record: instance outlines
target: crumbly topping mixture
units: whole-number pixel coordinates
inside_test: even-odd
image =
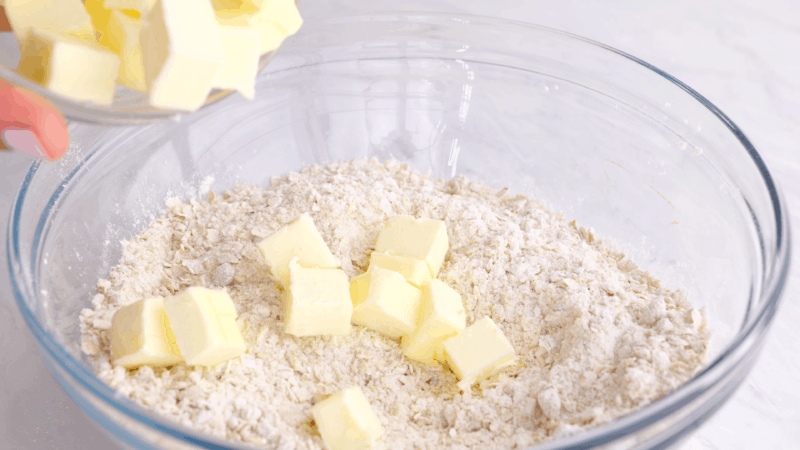
[[[131,241],[124,242],[122,260],[98,286],[98,293],[81,315],[82,350],[90,356],[99,378],[127,397],[172,420],[219,437],[281,449],[323,449],[311,416],[312,405],[349,385],[361,387],[387,432],[375,449],[411,449],[520,448],[619,417],[657,399],[688,380],[702,368],[710,339],[704,312],[692,307],[681,291],[669,289],[590,231],[545,208],[538,200],[491,189],[460,175],[448,181],[433,179],[394,161],[356,160],[309,168],[273,179],[269,188],[243,185],[219,195],[209,191],[208,201],[168,199],[168,212]],[[254,244],[286,225],[307,211],[349,277],[366,271],[376,236],[389,217],[402,214],[445,221],[451,245],[439,277],[463,296],[469,325],[482,316],[491,316],[514,346],[519,362],[462,394],[451,371],[411,362],[402,355],[398,342],[357,325],[348,337],[294,337],[283,332],[281,292]],[[147,296],[167,296],[193,285],[227,289],[238,308],[240,326],[249,349],[244,356],[212,368],[175,367],[129,371],[109,364],[110,318],[118,308]]]

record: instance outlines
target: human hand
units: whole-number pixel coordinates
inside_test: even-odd
[[[0,80],[0,149],[14,149],[30,154],[40,159],[53,160],[60,158],[67,151],[69,143],[68,129],[65,120],[53,105],[40,96],[32,92]],[[5,15],[4,9],[0,6],[0,32],[11,30]]]

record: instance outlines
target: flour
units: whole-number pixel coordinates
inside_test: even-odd
[[[491,189],[460,176],[448,181],[434,180],[393,161],[359,160],[306,168],[302,172],[274,178],[269,189],[245,185],[219,195],[209,190],[208,201],[167,201],[168,213],[155,221],[137,237],[124,243],[121,261],[99,285],[92,307],[81,312],[82,348],[90,357],[99,378],[127,397],[172,420],[219,437],[284,449],[320,449],[323,445],[311,418],[311,405],[344,388],[360,386],[387,432],[377,449],[520,448],[627,414],[686,382],[701,369],[707,351],[709,334],[704,313],[692,307],[681,291],[667,289],[590,230],[570,222],[533,199]],[[254,245],[305,212],[310,214],[324,239],[350,278],[364,272],[377,235],[389,217],[402,214],[445,221],[451,245],[439,277],[463,296],[468,325],[485,315],[492,318],[514,346],[520,362],[461,394],[452,372],[419,364],[404,358],[397,342],[359,326],[348,336],[296,338],[284,333],[279,288]],[[149,295],[166,296],[193,285],[227,289],[236,305],[248,352],[240,358],[211,369],[177,366],[168,370],[145,367],[133,372],[109,364],[109,322],[115,310]]]

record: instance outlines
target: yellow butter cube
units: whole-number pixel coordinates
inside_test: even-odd
[[[5,13],[16,37],[18,42],[23,42],[33,28],[53,33],[64,34],[91,40],[95,40],[95,34],[89,14],[85,10],[81,0],[5,0]]]
[[[142,20],[118,10],[113,10],[108,21],[106,31],[100,39],[100,43],[118,54],[120,58],[120,65],[118,80],[120,84],[134,90],[145,91],[146,87],[140,40],[140,34],[142,27]]]
[[[270,52],[278,48],[288,35],[295,34],[302,24],[302,20],[296,7],[294,0],[271,0],[267,1],[213,0],[214,7],[219,23],[226,26],[234,26],[257,27],[261,32],[261,55]]]
[[[466,323],[466,316],[461,297],[456,291],[438,279],[434,279],[422,285],[422,304],[418,326],[411,334],[403,337],[402,346],[404,354],[408,358],[428,364],[435,364],[435,352],[438,345],[446,339],[465,329]]]
[[[20,45],[21,55],[18,72],[27,78],[58,94],[80,101],[88,101],[99,104],[107,105],[113,102],[115,83],[120,63],[118,56],[92,41],[34,29],[29,32],[26,39]]]
[[[289,286],[284,291],[284,314],[287,333],[298,337],[318,335],[345,335],[350,332],[353,309],[349,293],[349,284],[346,274],[340,269],[318,268],[306,268],[297,264],[297,258],[293,258],[289,264]]]
[[[262,7],[258,15],[260,19],[259,26],[262,32],[261,53],[264,54],[272,51],[278,48],[287,37],[297,32],[303,22],[298,10],[293,0],[271,0]]]
[[[375,251],[421,260],[426,262],[433,278],[437,276],[449,247],[447,232],[444,222],[431,219],[417,219],[410,216],[396,216],[388,220],[386,226],[379,234],[376,244]]]
[[[109,9],[132,10],[142,14],[144,14],[151,10],[157,0],[104,0],[104,8]]]
[[[330,450],[361,450],[371,447],[384,435],[385,431],[368,401],[361,390],[357,387],[352,387],[343,390],[312,406],[312,415],[323,441]]]
[[[296,33],[302,25],[303,21],[297,8],[295,0],[271,0],[261,2],[259,15],[261,16],[263,22],[272,23],[278,26],[279,30],[286,36],[292,35]]]
[[[224,49],[226,53],[227,61],[217,76],[214,82],[214,87],[222,89],[233,89],[241,93],[245,98],[252,99],[255,94],[255,81],[258,71],[261,43],[261,30],[254,28],[221,26],[220,30]]]
[[[213,7],[218,16],[237,16],[245,14],[248,15],[253,15],[260,10],[250,2],[248,2],[241,0],[212,0]],[[240,23],[239,25],[244,25]]]
[[[249,27],[257,25],[260,21],[258,14],[258,10],[253,6],[249,4],[234,0],[212,0],[218,24],[225,26],[236,26]]]
[[[108,47],[107,43],[102,40],[107,30],[109,21],[113,10],[109,9],[104,6],[104,0],[85,0],[84,6],[91,19],[92,24],[95,30],[96,36],[101,45]],[[139,12],[131,10],[115,10],[121,12],[130,17],[136,19],[142,18]]]
[[[278,49],[281,45],[287,36],[278,26],[277,24],[269,22],[264,22],[257,24],[261,31],[261,42],[260,51],[262,55]]]
[[[192,287],[164,300],[164,306],[175,336],[177,344],[187,364],[192,365],[212,366],[239,356],[245,352],[246,346],[236,322],[237,315],[235,306],[230,297],[224,290],[215,290],[202,287]]]
[[[334,257],[308,214],[303,214],[292,223],[282,228],[262,241],[257,245],[261,253],[270,267],[271,273],[285,288],[288,283],[288,265],[291,258],[298,257],[297,263],[306,267],[331,268],[337,268],[341,266]]]
[[[383,334],[391,338],[399,338],[403,335],[411,333],[415,329],[419,316],[422,295],[420,290],[407,282],[400,273],[376,267],[367,272],[369,278],[366,298],[364,300],[358,299],[352,299],[354,303],[358,303],[353,310],[352,320],[354,324],[361,325]],[[364,288],[360,287],[356,288],[361,292]]]
[[[107,24],[111,14],[111,10],[107,9],[103,6],[104,0],[84,0],[84,8],[89,15],[95,32],[101,35],[106,31]]]
[[[351,279],[350,284],[350,290],[351,300],[354,307],[364,302],[367,298],[371,273],[368,271]]]
[[[394,271],[400,273],[410,283],[417,287],[421,287],[426,282],[431,280],[431,274],[427,264],[423,261],[417,259],[380,252],[373,252],[370,261],[370,267],[377,267]]]
[[[219,28],[210,2],[193,0],[159,0],[143,18],[143,24],[140,37],[145,79],[149,95],[150,104],[159,108],[193,111],[201,107],[204,103],[213,86],[213,82],[225,63],[226,59]]]
[[[491,376],[504,367],[513,364],[515,356],[515,351],[506,337],[493,321],[488,317],[483,317],[455,336],[447,339],[441,343],[445,359],[460,381],[458,386],[463,390],[467,390],[473,384]]]
[[[271,0],[243,0],[243,3],[250,5],[258,10],[262,10]]]
[[[163,298],[146,298],[129,305],[121,307],[114,315],[112,319],[111,338],[111,354],[114,364],[129,368],[133,368],[145,365],[156,367],[171,366],[183,361],[164,308]]]

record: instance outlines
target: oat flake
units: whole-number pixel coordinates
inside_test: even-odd
[[[81,314],[82,348],[90,357],[99,378],[129,398],[176,422],[216,436],[281,449],[322,449],[322,442],[310,416],[312,404],[346,387],[360,386],[387,432],[375,449],[519,448],[602,423],[635,410],[684,383],[701,369],[710,340],[704,312],[694,309],[681,292],[667,288],[589,230],[545,208],[538,200],[494,190],[460,176],[448,181],[431,179],[395,161],[358,160],[318,166],[273,179],[271,188],[240,186],[219,196],[209,191],[209,201],[167,201],[168,212],[136,237],[124,243],[121,261],[98,286],[98,294]],[[297,338],[284,333],[279,288],[254,244],[306,212],[310,214],[322,236],[350,278],[364,272],[377,235],[389,217],[400,214],[445,221],[451,245],[439,277],[463,295],[468,325],[484,315],[493,318],[514,346],[520,363],[460,394],[453,373],[404,359],[398,343],[357,325],[349,336]],[[193,285],[227,289],[236,305],[248,352],[240,358],[210,369],[177,366],[168,370],[143,367],[133,372],[109,364],[109,322],[116,309],[150,295],[166,296]]]

